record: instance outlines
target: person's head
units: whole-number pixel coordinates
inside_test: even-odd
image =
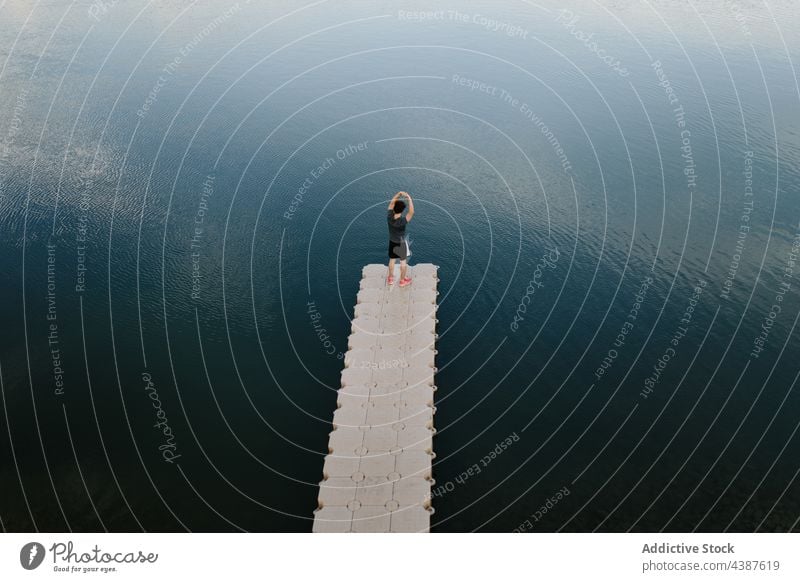
[[[394,203],[393,210],[395,214],[398,214],[403,212],[406,207],[405,201],[399,200]]]

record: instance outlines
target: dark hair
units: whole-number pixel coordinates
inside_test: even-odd
[[[399,200],[394,203],[393,209],[395,213],[402,213],[406,206],[405,202],[401,200]]]

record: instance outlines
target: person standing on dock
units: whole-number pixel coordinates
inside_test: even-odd
[[[411,284],[412,280],[407,275],[407,259],[410,254],[409,246],[405,235],[406,227],[413,217],[414,213],[414,205],[411,196],[406,192],[401,191],[396,193],[389,204],[387,218],[389,233],[389,242],[388,253],[389,259],[387,283],[390,287],[394,281],[393,277],[395,260],[400,259],[400,279],[399,286],[404,287]],[[406,208],[406,204],[400,197],[405,197],[408,202],[408,210],[404,217],[403,212]]]

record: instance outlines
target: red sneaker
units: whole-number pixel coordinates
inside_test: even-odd
[[[394,282],[394,278],[392,276],[388,276],[386,281],[388,286],[392,286]]]
[[[399,287],[404,287],[409,285],[412,283],[412,279],[410,277],[406,277],[399,282]]]

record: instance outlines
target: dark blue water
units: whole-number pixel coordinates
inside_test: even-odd
[[[396,3],[67,2],[31,3],[9,0],[0,7],[0,265],[1,313],[0,519],[5,530],[310,531],[361,267],[385,259],[385,206],[401,188],[414,195],[417,213],[409,228],[414,261],[440,264],[434,531],[539,531],[790,531],[800,519],[797,323],[800,312],[800,90],[797,79],[800,13],[791,2],[552,2]]]

